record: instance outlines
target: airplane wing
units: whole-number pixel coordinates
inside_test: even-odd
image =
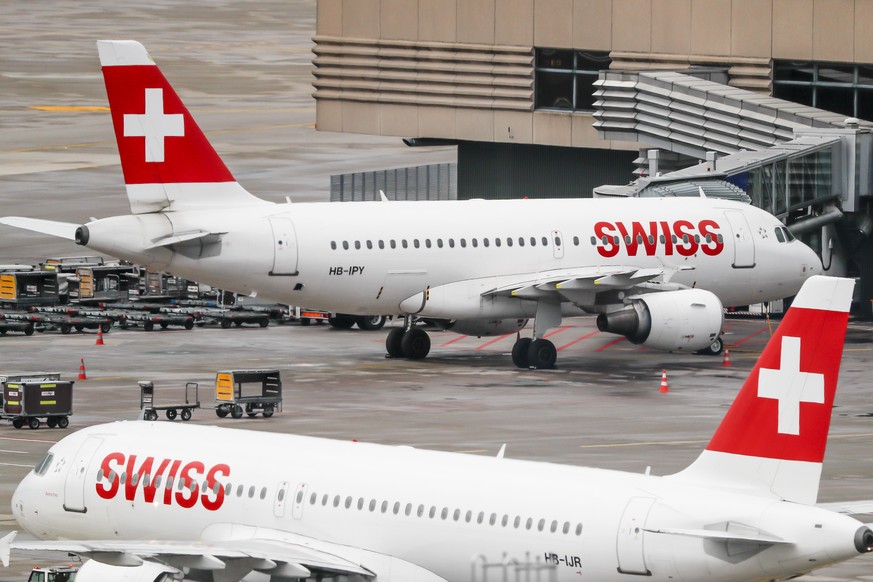
[[[482,297],[495,296],[515,297],[525,299],[536,299],[551,296],[556,300],[572,302],[581,307],[595,305],[597,293],[620,290],[631,292],[671,291],[688,288],[686,286],[669,282],[673,275],[681,270],[688,270],[688,267],[663,267],[642,269],[634,266],[616,266],[614,267],[588,267],[538,272],[540,273],[517,275],[495,287],[482,293]]]
[[[0,224],[37,232],[71,240],[75,240],[75,233],[80,224],[79,224],[12,216],[0,218]]]
[[[168,567],[180,573],[184,568],[206,572],[214,571],[239,572],[239,579],[253,570],[281,578],[303,578],[344,575],[374,579],[381,573],[407,572],[402,578],[419,582],[446,582],[444,579],[414,564],[386,555],[291,534],[258,530],[270,537],[195,542],[155,540],[139,541],[95,540],[50,541],[14,541],[15,531],[0,540],[0,560],[7,566],[11,550],[57,552],[76,555],[114,567],[135,567],[147,562]]]

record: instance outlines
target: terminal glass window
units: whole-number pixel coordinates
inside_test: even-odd
[[[542,109],[588,112],[594,110],[594,83],[598,78],[600,71],[609,69],[611,61],[609,53],[574,50],[537,48],[535,66],[535,108]]]
[[[819,63],[776,60],[773,64],[773,93],[775,97],[833,112],[873,121],[873,66],[838,63]]]

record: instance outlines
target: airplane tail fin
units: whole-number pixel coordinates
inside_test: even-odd
[[[103,40],[97,44],[125,181],[132,212],[138,214],[195,207],[233,206],[261,202],[238,184],[191,115],[142,44],[135,41]]]
[[[672,478],[764,492],[785,500],[814,505],[817,497],[854,282],[849,279],[815,276],[806,281],[731,406],[706,449],[692,465]]]

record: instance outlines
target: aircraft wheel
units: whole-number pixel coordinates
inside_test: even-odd
[[[262,413],[265,418],[269,418],[273,416],[274,412],[273,406],[268,404],[264,406]]]
[[[525,369],[529,369],[529,363],[528,354],[529,348],[532,342],[531,338],[524,337],[517,340],[513,346],[512,351],[512,358],[513,364],[519,368]]]
[[[181,412],[181,417],[182,421],[189,421],[192,417],[192,413],[191,409],[187,408],[183,408]]]
[[[167,409],[165,414],[166,414],[167,419],[172,421],[173,420],[177,417],[177,411],[174,409]]]
[[[696,354],[707,355],[720,355],[724,350],[724,343],[722,338],[718,337],[706,348],[697,351]]]
[[[40,421],[37,417],[32,417],[27,419],[27,423],[30,429],[34,430],[38,429],[40,425]]]
[[[417,328],[413,328],[403,334],[401,342],[401,347],[403,355],[410,359],[424,359],[429,353],[431,343],[428,334],[424,330]]]
[[[57,422],[57,427],[61,429],[66,429],[69,425],[69,421],[68,417],[63,416],[65,417],[60,417]]]
[[[381,329],[385,324],[387,320],[387,316],[375,315],[369,315],[367,316],[359,316],[356,320],[359,329],[367,331],[375,331]]]
[[[554,367],[557,357],[557,351],[554,345],[551,341],[544,339],[536,339],[531,342],[528,351],[528,359],[529,367],[540,369],[550,369]]]
[[[402,342],[405,332],[404,328],[400,327],[397,327],[390,330],[386,338],[386,345],[387,357],[394,358],[400,358],[404,357]]]
[[[333,317],[329,317],[328,321],[331,326],[337,329],[344,329],[342,330],[350,329],[355,323],[355,318],[350,316],[338,315]]]
[[[237,419],[241,418],[243,414],[243,408],[239,405],[234,405],[231,411],[231,414],[232,418]]]

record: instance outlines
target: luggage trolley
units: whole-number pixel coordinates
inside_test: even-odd
[[[69,421],[68,417],[72,414],[72,396],[74,381],[30,382],[32,381],[12,382],[7,381],[3,383],[4,400],[2,413],[0,418],[11,421],[13,426],[18,430],[26,424],[32,429],[37,429],[40,425],[40,419],[44,419],[49,427],[67,428]]]
[[[199,396],[199,384],[195,382],[188,382],[185,386],[185,400],[184,404],[178,404],[154,406],[154,384],[150,381],[139,381],[138,384],[140,388],[140,409],[144,410],[142,419],[152,421],[157,420],[158,416],[158,411],[164,411],[167,419],[173,421],[179,414],[184,422],[191,419],[193,410],[201,407]]]
[[[255,417],[260,410],[265,418],[270,418],[275,411],[281,411],[282,397],[282,384],[279,370],[235,370],[217,372],[215,385],[216,403],[216,414],[223,419],[229,414],[234,418],[241,418],[244,412],[250,417]],[[259,385],[259,391],[245,395],[243,386]],[[250,387],[249,390],[257,390]]]

